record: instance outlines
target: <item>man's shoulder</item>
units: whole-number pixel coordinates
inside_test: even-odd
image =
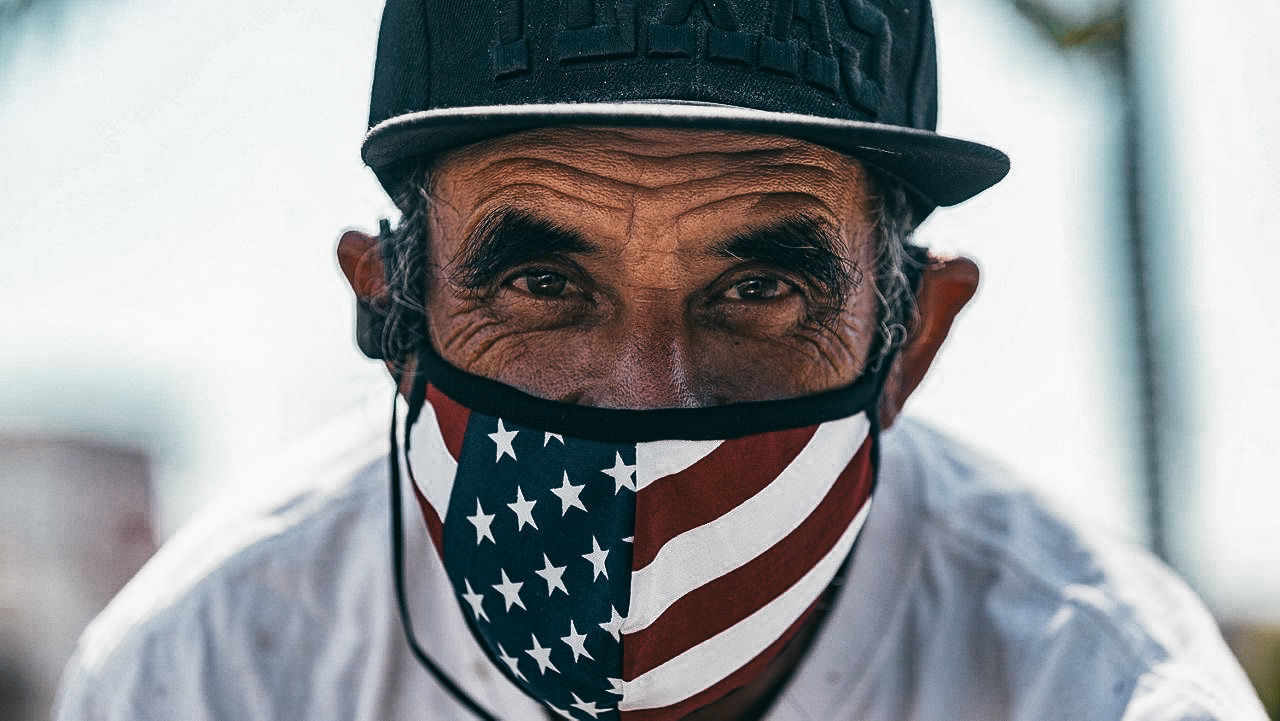
[[[141,691],[178,697],[217,680],[194,677],[234,669],[241,679],[266,659],[322,653],[338,617],[367,601],[362,596],[387,594],[385,445],[363,433],[343,433],[356,427],[345,421],[321,431],[241,481],[185,524],[123,589],[85,631],[63,681],[62,710],[75,716],[73,705],[107,687],[124,696]],[[146,708],[164,708],[149,698]]]
[[[1135,656],[1157,655],[1178,645],[1177,629],[1167,628],[1171,613],[1193,612],[1197,617],[1205,610],[1202,603],[1172,571],[1141,546],[1076,515],[1069,515],[1027,484],[1019,475],[980,451],[937,430],[918,423],[909,423],[904,430],[906,451],[915,465],[913,499],[927,551],[966,567],[986,580],[985,590],[991,593],[1008,593],[1029,604],[1038,601],[1050,606],[1069,605],[1098,610],[1095,619],[1100,625],[1117,628],[1132,624],[1136,633],[1117,632],[1117,638],[1131,646]]]
[[[969,627],[970,639],[954,633],[953,640],[989,650],[1005,677],[1012,706],[1062,711],[1076,700],[1091,714],[1103,703],[1131,718],[1182,718],[1139,714],[1144,698],[1162,695],[1178,698],[1187,709],[1201,709],[1189,717],[1261,717],[1252,691],[1202,602],[1170,569],[1139,546],[1056,510],[1010,471],[979,452],[922,424],[908,422],[886,442],[886,467],[899,470],[884,481],[901,483],[902,504],[916,514],[918,544],[910,604],[933,610],[922,623]]]

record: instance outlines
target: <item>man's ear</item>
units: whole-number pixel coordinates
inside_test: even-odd
[[[381,325],[389,295],[380,238],[354,229],[343,233],[336,249],[339,266],[356,296],[357,306],[357,343],[365,354],[373,358],[381,358]],[[383,360],[392,377],[398,379],[401,392],[407,399],[416,366],[416,359],[411,357],[400,360],[399,367],[391,360]],[[384,233],[387,232],[384,220]]]
[[[979,269],[975,262],[965,257],[945,259],[930,256],[922,272],[917,294],[918,319],[890,371],[881,400],[881,426],[886,429],[892,424],[910,396],[923,379],[947,336],[957,315],[973,297],[979,284]]]
[[[383,329],[387,314],[389,295],[385,273],[383,250],[380,245],[380,238],[355,230],[344,232],[338,243],[337,252],[339,265],[356,296],[356,325],[355,332],[357,345],[366,356],[375,359],[383,359],[382,345]],[[388,363],[388,367],[395,376],[395,370]]]
[[[357,230],[347,230],[339,239],[336,251],[339,265],[343,273],[358,299],[372,301],[384,298],[387,291],[382,256],[378,238]]]

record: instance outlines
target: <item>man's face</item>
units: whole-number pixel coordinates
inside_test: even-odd
[[[457,367],[553,399],[596,406],[636,408],[698,406],[806,395],[851,383],[860,373],[875,334],[877,306],[873,284],[874,242],[866,175],[855,160],[819,146],[782,137],[696,130],[559,128],[524,132],[441,155],[432,173],[427,310],[430,332],[441,355]]]

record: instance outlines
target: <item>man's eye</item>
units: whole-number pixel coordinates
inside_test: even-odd
[[[515,278],[512,282],[514,286],[535,296],[551,298],[563,296],[569,280],[563,274],[547,271],[529,271]]]
[[[738,281],[727,290],[726,297],[731,300],[754,301],[762,301],[775,299],[788,294],[791,290],[789,285],[775,278],[756,276]]]

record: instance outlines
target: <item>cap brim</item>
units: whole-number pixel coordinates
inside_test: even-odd
[[[999,182],[1010,171],[1009,157],[993,147],[926,131],[861,121],[845,120],[711,104],[654,101],[611,103],[577,103],[443,108],[400,115],[377,124],[367,133],[362,149],[363,160],[385,181],[401,161],[523,130],[542,127],[579,125],[594,126],[697,128],[765,133],[794,137],[845,152],[897,178],[929,205],[950,206],[967,200]]]

